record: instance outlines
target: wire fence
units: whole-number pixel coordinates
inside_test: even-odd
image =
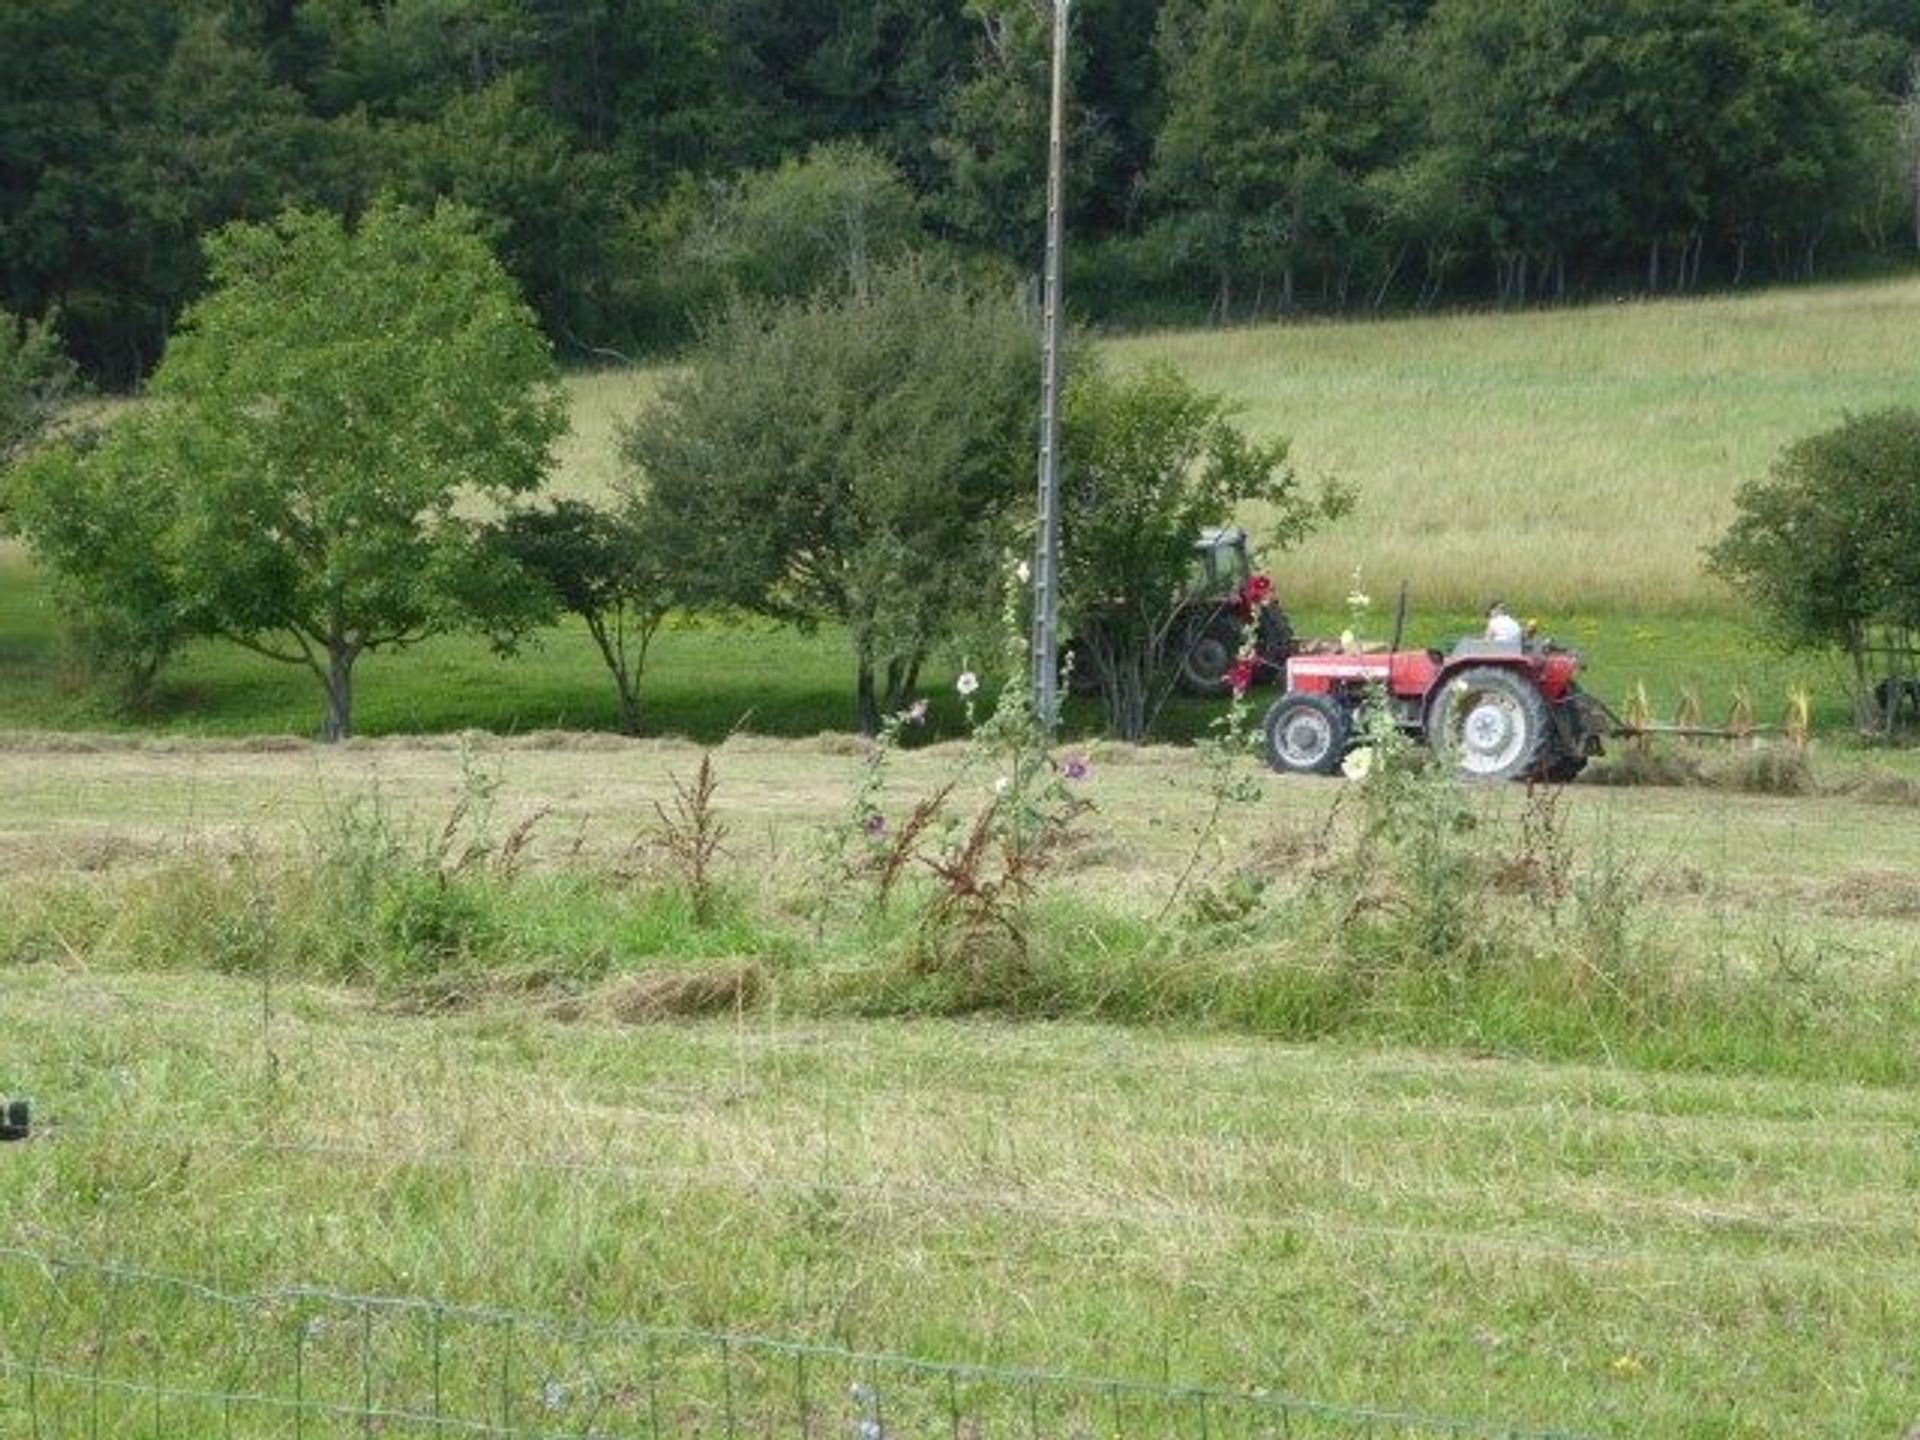
[[[103,1437],[277,1440],[458,1436],[537,1440],[793,1437],[797,1440],[1051,1440],[1180,1437],[1184,1440],[1351,1440],[1355,1436],[1392,1440],[1579,1440],[1563,1433],[1328,1404],[1282,1395],[939,1362],[747,1335],[563,1319],[518,1311],[300,1287],[244,1294],[153,1271],[0,1247],[0,1436],[7,1440],[99,1440]]]

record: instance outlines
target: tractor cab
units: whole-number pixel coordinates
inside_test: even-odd
[[[1236,526],[1203,528],[1193,546],[1196,558],[1194,585],[1197,593],[1219,595],[1234,593],[1242,589],[1252,573],[1248,538],[1244,529]]]

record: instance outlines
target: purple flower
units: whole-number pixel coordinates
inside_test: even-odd
[[[887,822],[884,816],[877,812],[868,814],[863,823],[865,832],[870,836],[878,836],[884,833],[887,827]]]
[[[1085,757],[1076,755],[1067,758],[1063,764],[1062,771],[1065,779],[1071,782],[1077,782],[1086,779],[1090,772],[1090,766]]]
[[[921,724],[925,722],[928,712],[928,702],[924,697],[914,701],[906,713],[906,719],[913,724]]]

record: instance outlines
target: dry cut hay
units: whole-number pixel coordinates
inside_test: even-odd
[[[1707,788],[1745,794],[1789,796],[1812,794],[1818,789],[1807,753],[1795,746],[1763,746],[1720,754],[1701,747],[1665,745],[1653,749],[1626,748],[1603,764],[1591,768],[1582,779],[1587,784],[1621,787]]]
[[[626,977],[602,990],[588,1009],[602,1011],[620,1023],[632,1025],[655,1023],[669,1018],[734,1013],[754,1006],[766,993],[770,980],[763,966],[755,960],[715,961],[701,966],[656,970]]]

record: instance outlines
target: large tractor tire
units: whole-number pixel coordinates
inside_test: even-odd
[[[1604,712],[1598,710],[1576,685],[1569,685],[1567,693],[1551,712],[1556,729],[1549,743],[1547,756],[1533,778],[1555,784],[1570,783],[1583,773],[1593,754],[1598,752],[1598,740],[1605,734]]]
[[[1175,660],[1177,689],[1184,695],[1205,698],[1225,698],[1230,692],[1227,676],[1238,656],[1242,638],[1241,624],[1233,612],[1209,607],[1197,611],[1184,625],[1179,637]]]
[[[1290,621],[1278,604],[1268,603],[1260,608],[1256,639],[1260,678],[1284,677],[1286,662],[1293,652],[1295,641]]]
[[[1487,666],[1470,668],[1445,681],[1427,716],[1427,739],[1435,754],[1462,779],[1477,781],[1505,781],[1542,776],[1556,757],[1553,727],[1546,700],[1526,676],[1511,669]]]
[[[1266,758],[1273,769],[1283,773],[1330,775],[1339,769],[1347,751],[1351,725],[1346,709],[1328,696],[1294,692],[1283,697],[1268,710],[1262,724]]]

